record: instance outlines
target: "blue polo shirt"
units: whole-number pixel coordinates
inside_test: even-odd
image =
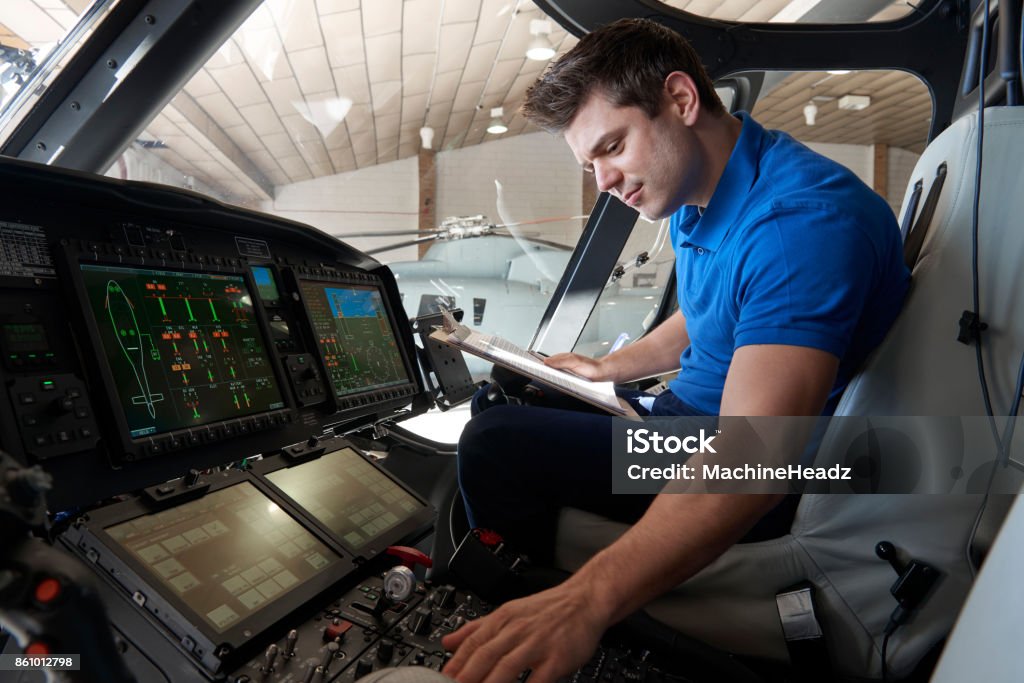
[[[681,371],[669,387],[680,400],[704,414],[718,415],[726,376],[735,350],[745,345],[764,344],[796,345],[824,350],[840,359],[838,375],[823,414],[831,414],[852,375],[870,352],[882,340],[900,310],[911,279],[903,261],[899,227],[890,207],[848,169],[814,152],[783,132],[766,130],[748,115],[740,112],[742,131],[712,198],[703,212],[692,206],[683,207],[670,218],[680,308],[685,318],[691,345],[680,355]]]

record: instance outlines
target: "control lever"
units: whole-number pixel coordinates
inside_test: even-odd
[[[296,629],[289,630],[286,640],[285,649],[283,655],[284,657],[289,659],[295,656],[298,637],[298,633]]]
[[[326,647],[320,664],[315,671],[320,674],[321,680],[326,681],[328,678],[329,667],[332,660],[340,649],[340,646],[334,642],[329,642]]]
[[[875,553],[881,559],[888,561],[899,576],[890,589],[891,594],[899,603],[890,618],[886,633],[891,633],[908,620],[912,612],[921,605],[941,576],[941,572],[927,563],[912,558],[906,565],[899,560],[895,546],[891,542],[881,541],[875,547]]]
[[[391,546],[386,549],[386,554],[396,557],[400,564],[413,571],[418,564],[428,569],[433,566],[433,562],[429,556],[417,549],[406,546]]]
[[[264,656],[264,662],[260,669],[261,673],[261,679],[264,683],[270,679],[271,675],[274,671],[274,665],[279,651],[276,644],[270,644],[267,649]]]

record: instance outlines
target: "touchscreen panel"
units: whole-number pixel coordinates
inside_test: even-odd
[[[221,633],[279,600],[311,578],[330,569],[341,559],[248,481],[207,494],[203,498],[166,510],[107,527],[104,532],[145,569],[152,583],[182,602],[217,633]]]
[[[376,287],[321,282],[301,281],[300,286],[314,332],[336,397],[409,383],[410,379],[380,292]]]
[[[351,448],[344,448],[303,464],[269,473],[266,478],[306,510],[352,549],[359,550],[393,528],[412,517],[426,506],[366,461]]]
[[[255,321],[251,294],[242,276],[156,270],[103,265],[81,264],[81,271],[103,350],[111,371],[132,439],[284,408],[284,404],[261,331]]]

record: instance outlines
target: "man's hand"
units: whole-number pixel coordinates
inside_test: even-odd
[[[531,669],[530,683],[550,683],[582,666],[593,654],[605,629],[610,625],[608,616],[598,610],[596,602],[584,586],[570,580],[552,589],[505,604],[488,616],[470,622],[457,631],[443,638],[443,647],[457,652],[443,669],[443,673],[462,683],[511,683],[524,670]]]
[[[601,361],[575,353],[558,353],[543,360],[547,366],[567,371],[593,381],[604,381],[609,379],[606,374]]]

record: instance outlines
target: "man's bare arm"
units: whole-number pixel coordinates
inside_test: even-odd
[[[562,353],[551,356],[545,362],[549,366],[570,371],[596,381],[627,382],[672,371],[679,368],[679,356],[690,343],[686,328],[685,319],[680,310],[675,313],[639,340],[597,360],[574,353]]]
[[[663,494],[657,497],[643,518],[612,545],[595,556],[568,580],[556,588],[504,605],[486,618],[473,622],[444,640],[445,647],[458,649],[444,671],[461,683],[504,683],[531,667],[537,683],[550,683],[587,660],[605,628],[685,580],[717,558],[779,501],[780,495],[683,495]],[[775,345],[742,347],[735,352],[723,394],[722,415],[819,415],[833,385],[839,359],[816,349]]]

